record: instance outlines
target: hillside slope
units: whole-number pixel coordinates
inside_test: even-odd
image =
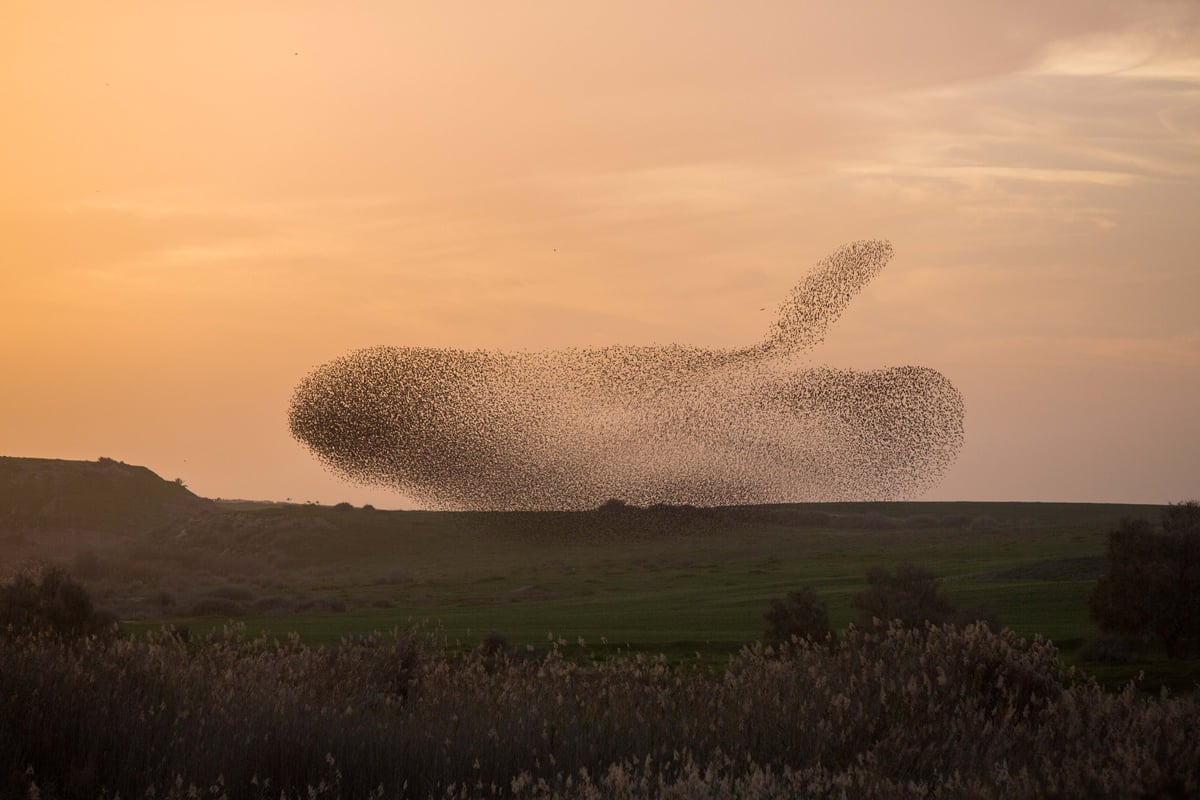
[[[179,517],[193,514],[211,506],[211,501],[198,497],[179,483],[165,480],[147,468],[104,458],[94,462],[0,456],[0,530],[67,528],[119,534],[141,533]]]

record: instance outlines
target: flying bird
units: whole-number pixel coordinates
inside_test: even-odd
[[[513,352],[382,346],[357,350],[315,369],[296,387],[288,413],[292,435],[335,472],[352,481],[392,487],[429,506],[456,509],[584,509],[614,498],[630,503],[707,505],[904,498],[928,489],[953,462],[962,444],[964,408],[960,393],[943,374],[927,367],[901,366],[862,371],[811,365],[807,359],[854,297],[891,260],[892,248],[887,241],[860,241],[843,246],[817,264],[790,293],[763,340],[740,349],[709,349],[679,344]]]

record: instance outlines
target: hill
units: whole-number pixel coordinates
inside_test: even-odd
[[[66,527],[114,533],[142,533],[171,519],[203,510],[211,506],[211,501],[196,496],[180,483],[165,480],[147,468],[105,458],[94,462],[31,458],[0,457],[0,527]]]

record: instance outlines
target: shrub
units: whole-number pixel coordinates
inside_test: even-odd
[[[955,613],[954,605],[941,594],[939,580],[925,567],[906,562],[899,565],[894,574],[881,567],[872,568],[866,572],[867,588],[852,598],[852,605],[861,612],[863,627],[869,627],[875,618],[886,622],[896,620],[908,627],[922,627],[925,623],[942,624],[953,620]]]
[[[1090,598],[1091,615],[1105,632],[1138,637],[1161,644],[1169,658],[1183,657],[1200,647],[1200,504],[1192,502],[1170,506],[1161,518],[1161,530],[1145,519],[1126,519],[1109,535],[1107,574],[1100,578]]]
[[[783,598],[772,599],[764,616],[767,623],[765,638],[770,642],[787,642],[794,638],[801,639],[824,640],[832,634],[827,605],[810,586],[803,586],[798,589],[790,592]]]
[[[8,584],[0,585],[0,636],[42,632],[69,637],[101,634],[111,629],[115,622],[111,616],[96,609],[90,595],[82,585],[59,568],[44,568],[37,580],[26,574],[18,575]]]
[[[527,658],[491,657],[482,652],[445,654],[443,642],[372,636],[350,637],[339,646],[307,646],[297,639],[247,639],[239,627],[184,643],[170,633],[97,645],[36,636],[0,649],[0,775],[17,775],[5,796],[33,796],[32,781],[42,797],[361,797],[599,799],[853,798],[860,800],[1195,797],[1200,793],[1200,695],[1141,697],[1131,688],[1115,696],[1064,668],[1052,644],[974,628],[933,627],[920,632],[894,625],[873,631],[851,630],[832,648],[804,641],[770,657],[761,645],[743,650],[720,672],[671,668],[663,657],[636,656],[585,664],[552,651]]]
[[[488,632],[481,642],[480,648],[483,653],[487,655],[493,656],[508,652],[511,648],[510,642],[506,634],[500,631],[493,630]]]

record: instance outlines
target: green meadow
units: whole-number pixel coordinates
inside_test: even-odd
[[[241,572],[208,562],[213,580],[207,588],[200,582],[165,609],[130,613],[126,626],[136,632],[174,623],[202,633],[236,619],[252,632],[297,633],[306,641],[332,644],[347,636],[424,624],[442,633],[453,647],[470,648],[496,632],[515,645],[545,646],[550,635],[596,654],[636,651],[717,662],[763,635],[767,601],[801,585],[811,585],[829,605],[834,626],[841,629],[859,619],[851,598],[865,587],[864,572],[873,565],[891,568],[905,561],[926,565],[941,578],[945,593],[961,608],[981,610],[1021,635],[1052,638],[1069,662],[1084,643],[1100,633],[1088,613],[1088,597],[1104,566],[1107,533],[1124,517],[1156,517],[1161,509],[1153,506],[1011,503],[848,503],[711,509],[612,507],[583,512],[508,513],[400,512],[309,506],[240,505],[221,508],[203,528],[175,538],[175,560],[193,551],[199,564],[216,552],[242,567]],[[1154,663],[1097,669],[1106,683],[1123,683]],[[1176,686],[1200,677],[1192,665],[1167,666],[1164,680]],[[210,614],[188,613],[207,598],[234,598]]]
[[[512,644],[544,648],[551,636],[595,654],[635,651],[718,664],[765,633],[764,613],[770,600],[807,584],[827,603],[836,629],[861,621],[852,603],[868,569],[912,562],[930,568],[958,608],[998,621],[1018,634],[1052,639],[1064,657],[1118,686],[1145,670],[1148,690],[1156,680],[1187,690],[1200,680],[1200,666],[1143,653],[1141,664],[1097,665],[1077,660],[1079,648],[1100,634],[1088,612],[1088,596],[1104,571],[1107,536],[1124,517],[1158,519],[1163,507],[1142,505],[939,502],[820,503],[716,508],[627,506],[615,501],[596,509],[571,512],[467,512],[389,511],[350,507],[206,500],[148,470],[108,459],[86,462],[0,458],[0,552],[0,573],[48,562],[65,567],[131,632],[143,633],[171,623],[201,634],[236,620],[252,633],[297,634],[311,644],[337,643],[344,637],[420,624],[437,630],[453,648],[468,649],[497,634]]]

